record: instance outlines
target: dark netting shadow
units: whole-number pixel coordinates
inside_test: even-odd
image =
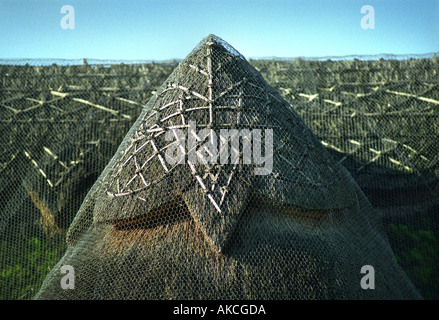
[[[439,275],[438,260],[438,230],[437,226],[439,169],[438,164],[439,138],[438,134],[439,116],[437,109],[439,103],[438,60],[436,56],[412,58],[390,57],[383,59],[362,57],[349,61],[314,61],[310,60],[254,61],[255,66],[276,81],[274,85],[292,105],[325,146],[336,161],[346,167],[376,210],[383,218],[390,242],[398,260],[425,297],[436,298]],[[294,87],[287,82],[296,79]]]

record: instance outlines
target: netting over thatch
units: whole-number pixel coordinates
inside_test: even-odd
[[[295,109],[328,150],[335,160],[346,168],[374,207],[376,212],[382,216],[391,246],[399,262],[425,298],[439,298],[439,223],[438,219],[439,207],[439,58],[434,56],[421,58],[360,60],[344,61],[309,61],[300,59],[292,61],[253,61],[252,63]]]
[[[180,299],[399,298],[438,298],[439,278],[438,210],[439,206],[438,134],[438,59],[434,57],[402,60],[338,61],[284,60],[251,60],[251,65],[232,47],[215,36],[208,36],[181,62],[117,65],[89,64],[74,66],[0,66],[1,91],[0,95],[1,146],[7,152],[1,153],[0,226],[0,297],[4,299],[31,298],[126,298]],[[75,271],[75,290],[66,290],[60,287],[60,267],[71,264]],[[229,157],[241,156],[239,163],[222,163],[209,143],[215,136],[219,147],[231,146]],[[360,285],[363,265],[372,265],[376,271],[376,289],[364,290]],[[242,156],[260,141],[265,163],[243,160]],[[242,149],[233,149],[233,134],[221,141],[220,130],[240,130]],[[188,146],[191,138],[193,146],[182,150],[184,163],[171,163],[169,151]],[[273,150],[272,169],[266,167],[270,146]]]

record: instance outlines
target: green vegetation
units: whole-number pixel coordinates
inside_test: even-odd
[[[437,291],[428,290],[428,288],[439,288],[439,234],[429,230],[416,230],[411,226],[389,224],[389,239],[392,244],[398,244],[393,246],[397,261],[406,272],[416,286],[421,292],[426,299],[439,299],[439,294]]]
[[[41,286],[44,279],[47,274],[59,260],[65,251],[66,247],[65,243],[59,241],[55,246],[50,243],[36,237],[32,237],[19,243],[15,243],[3,241],[0,244],[1,269],[0,270],[0,300],[16,300],[31,299]]]

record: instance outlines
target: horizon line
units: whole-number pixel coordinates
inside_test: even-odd
[[[119,59],[89,58],[86,57],[82,58],[0,58],[0,65],[36,65],[29,62],[40,62],[37,66],[46,66],[51,65],[57,62],[65,62],[69,65],[85,65],[84,60],[86,60],[89,65],[100,65],[123,64],[137,64],[158,63],[162,64],[180,62],[185,58],[159,59]],[[375,54],[351,54],[347,55],[307,56],[294,56],[290,57],[268,56],[253,57],[255,56],[244,57],[248,60],[268,60],[291,61],[302,59],[302,60],[313,61],[321,61],[330,60],[334,61],[345,60],[352,60],[356,59],[366,61],[371,60],[378,60],[382,58],[386,60],[394,59],[399,60],[403,60],[413,58],[421,59],[424,58],[432,58],[439,57],[439,52],[431,52],[427,53],[422,53],[412,54],[414,53],[400,54],[385,53]]]

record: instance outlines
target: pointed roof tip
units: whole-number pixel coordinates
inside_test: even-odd
[[[197,46],[193,49],[191,53],[195,52],[196,51],[200,48],[205,45],[214,46],[212,45],[217,45],[222,47],[228,51],[228,52],[237,57],[247,60],[242,54],[226,41],[224,40],[220,37],[212,33],[210,33],[199,42]]]
[[[199,45],[207,44],[208,45],[218,44],[221,45],[227,42],[225,41],[219,37],[214,34],[211,33],[205,37],[200,41]]]
[[[224,41],[222,39],[214,34],[211,33],[209,34],[203,39],[208,40],[220,40]]]

